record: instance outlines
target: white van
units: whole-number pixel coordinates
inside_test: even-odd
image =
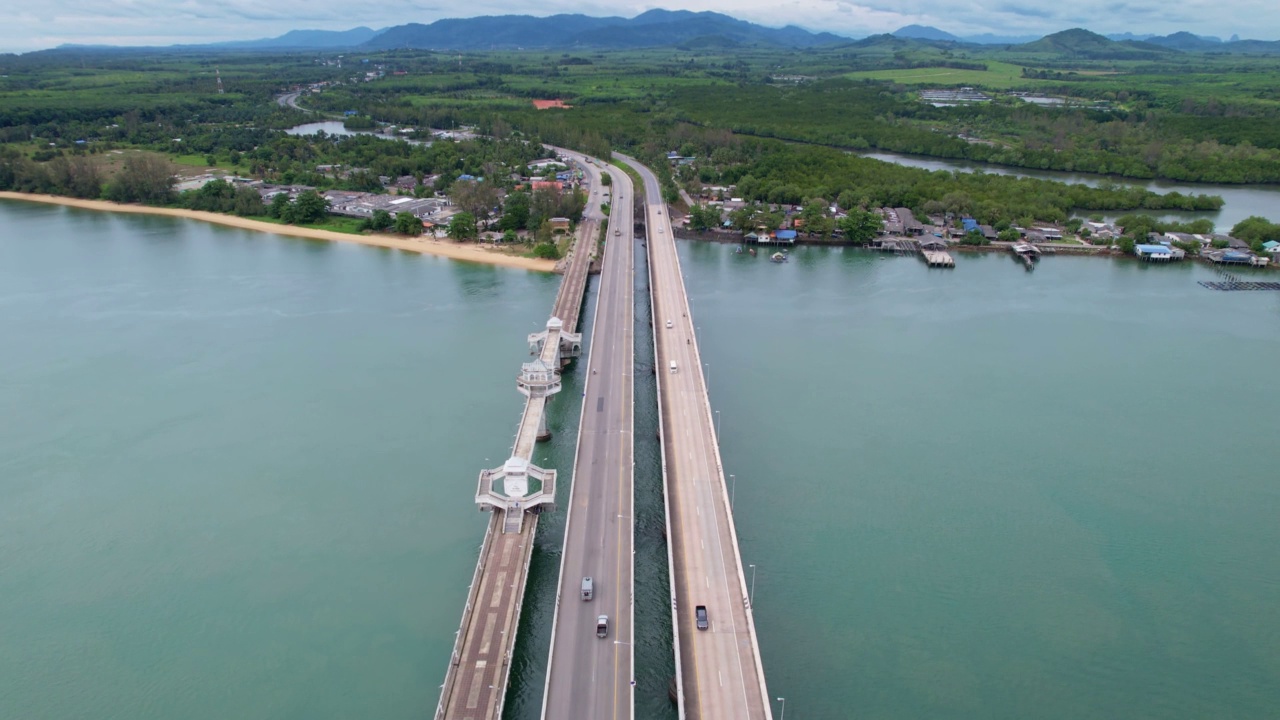
[[[582,578],[581,589],[581,597],[583,601],[589,601],[593,599],[593,578],[589,576]]]
[[[676,361],[672,360],[671,362],[670,360],[670,372],[674,374],[675,373],[677,372],[677,365]]]

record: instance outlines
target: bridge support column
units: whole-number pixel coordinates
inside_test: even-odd
[[[547,412],[544,410],[540,417],[536,439],[539,442],[544,442],[550,440],[552,435],[547,422]]]

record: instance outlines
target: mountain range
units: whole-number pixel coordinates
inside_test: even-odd
[[[375,49],[407,48],[464,50],[480,50],[506,48],[557,48],[590,47],[632,48],[677,45],[694,41],[711,41],[720,44],[757,44],[798,47],[806,47],[843,42],[848,39],[827,33],[813,33],[797,27],[769,28],[712,12],[673,11],[654,9],[630,19],[618,17],[594,17],[578,14],[568,14],[543,17],[517,15],[438,20],[428,25],[413,23],[390,28],[368,41],[364,46]]]
[[[1145,52],[1157,52],[1161,48],[1187,52],[1280,54],[1280,41],[1240,40],[1237,35],[1226,41],[1214,36],[1201,36],[1183,31],[1164,36],[1149,34],[1122,33],[1102,35],[1078,28],[1044,36],[1009,36],[986,33],[980,35],[958,36],[931,26],[908,25],[891,34],[895,37],[928,41],[988,45],[1010,45],[1033,52],[1046,52],[1058,49],[1081,57],[1103,53],[1118,60],[1117,51],[1124,47],[1136,57]],[[1113,46],[1101,41],[1110,41]]]
[[[795,26],[771,28],[717,13],[653,9],[632,18],[564,14],[545,17],[522,15],[487,16],[438,20],[429,24],[411,23],[375,30],[364,26],[344,31],[295,30],[274,38],[174,47],[175,51],[186,48],[254,50],[380,50],[402,48],[466,51],[505,49],[637,48],[673,46],[685,48],[704,47],[767,46],[807,49],[822,46],[849,45],[852,38],[825,32],[814,32]],[[1099,59],[1151,59],[1167,52],[1280,54],[1280,41],[1227,40],[1180,31],[1166,36],[1126,33],[1105,36],[1077,28],[1042,37],[992,34],[960,36],[926,25],[907,25],[889,35],[871,36],[852,45],[884,44],[890,36],[898,43],[1001,45],[1013,52],[1065,54],[1072,57]]]

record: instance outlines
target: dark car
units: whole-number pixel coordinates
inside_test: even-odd
[[[707,630],[709,627],[708,613],[705,605],[699,605],[695,607],[696,621],[696,626],[698,630]]]

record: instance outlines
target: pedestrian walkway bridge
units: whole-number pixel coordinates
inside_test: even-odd
[[[497,720],[501,716],[539,513],[555,508],[556,470],[537,467],[531,461],[536,441],[550,439],[546,413],[548,399],[561,390],[560,369],[582,351],[582,335],[570,331],[577,326],[590,264],[594,258],[598,219],[589,218],[581,224],[578,238],[570,255],[552,313],[543,331],[528,336],[533,360],[523,363],[516,378],[517,390],[527,398],[510,458],[499,467],[480,470],[475,497],[478,508],[491,514],[434,717],[438,720]]]

